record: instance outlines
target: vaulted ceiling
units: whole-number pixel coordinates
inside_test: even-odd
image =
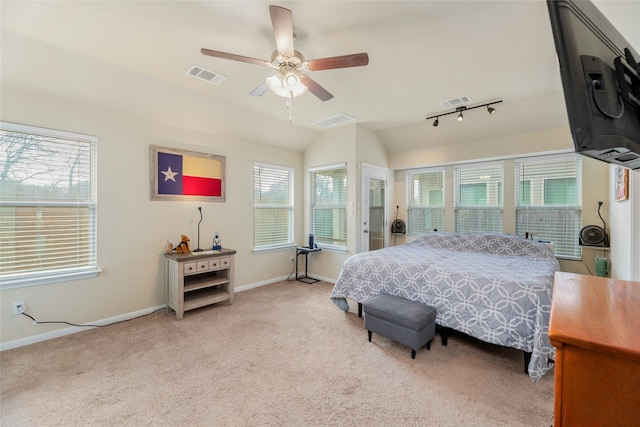
[[[546,2],[536,1],[283,1],[276,4],[292,10],[296,49],[309,59],[363,52],[369,54],[369,66],[311,72],[310,76],[335,96],[324,103],[309,92],[293,100],[290,123],[285,99],[269,91],[259,98],[248,94],[274,72],[269,68],[201,55],[201,47],[267,60],[276,48],[267,1],[90,1],[2,2],[2,84],[46,92],[159,121],[224,136],[253,140],[302,150],[324,129],[313,123],[344,112],[356,118],[356,123],[377,132],[390,153],[566,126],[567,121]],[[453,115],[440,118],[438,128],[424,118],[453,110],[440,102],[463,96],[471,97],[468,106],[499,100],[494,116],[479,108],[466,113],[464,122],[458,123]],[[193,64],[227,77],[217,86],[186,74]]]

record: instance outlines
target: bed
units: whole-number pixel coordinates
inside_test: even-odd
[[[461,332],[486,342],[514,348],[525,352],[525,365],[533,382],[537,382],[553,365],[555,350],[549,341],[548,331],[554,273],[559,270],[559,265],[550,248],[544,244],[507,234],[462,234],[436,232],[423,235],[406,244],[353,255],[344,262],[330,297],[341,310],[349,310],[348,299],[361,303],[376,295],[386,294],[424,303],[437,309],[436,324]]]

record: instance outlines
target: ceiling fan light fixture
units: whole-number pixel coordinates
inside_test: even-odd
[[[273,75],[266,79],[267,84],[270,89],[279,96],[288,97],[288,93],[283,85],[282,79],[280,75]]]
[[[307,87],[302,82],[299,75],[294,72],[287,72],[284,76],[276,75],[271,76],[266,79],[267,84],[272,91],[279,96],[287,98],[300,96],[307,91]]]
[[[293,91],[300,82],[300,78],[295,74],[295,72],[290,71],[285,74],[282,81],[284,88],[290,91]]]
[[[283,85],[287,90],[291,92],[292,96],[295,97],[299,96],[306,92],[308,88],[303,84],[300,76],[297,72],[293,71],[288,71],[285,75],[283,79]]]
[[[300,81],[299,81],[292,92],[292,96],[295,97],[297,97],[301,95],[306,92],[308,88]]]

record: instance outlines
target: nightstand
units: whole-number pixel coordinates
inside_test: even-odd
[[[295,272],[296,276],[296,280],[299,281],[310,284],[320,281],[319,279],[312,278],[308,276],[307,271],[308,273],[308,257],[309,253],[318,252],[322,250],[320,248],[298,247],[296,249]],[[305,259],[305,269],[304,276],[298,276],[298,259],[300,255],[304,255]]]

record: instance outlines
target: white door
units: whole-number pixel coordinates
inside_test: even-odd
[[[362,197],[361,236],[361,252],[379,249],[387,246],[387,197],[388,169],[383,168],[371,165],[362,164]]]

